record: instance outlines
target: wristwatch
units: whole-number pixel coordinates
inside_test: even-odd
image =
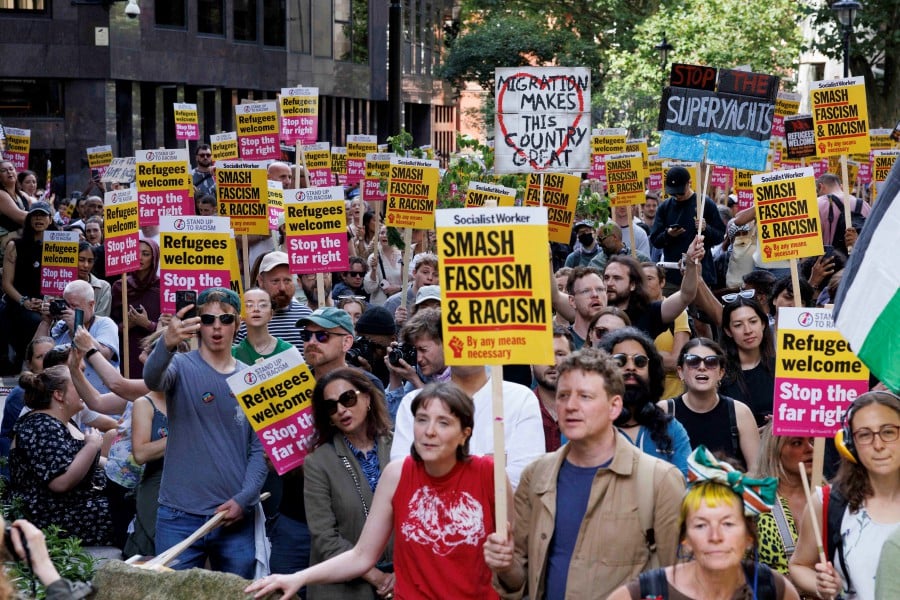
[[[98,350],[95,346],[94,348],[92,348],[86,352],[84,357],[85,361],[89,361],[89,360],[94,354],[99,352],[99,348]]]

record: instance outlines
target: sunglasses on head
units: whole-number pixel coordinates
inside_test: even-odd
[[[685,354],[683,361],[684,365],[690,368],[698,368],[702,362],[708,369],[715,369],[720,367],[721,363],[720,357],[713,355],[702,357],[695,354]]]
[[[753,288],[749,288],[751,289],[742,290],[732,293],[722,295],[722,300],[727,303],[731,303],[735,302],[739,298],[750,299],[755,297],[756,290]]]
[[[229,325],[235,322],[236,316],[235,314],[227,313],[217,315],[209,314],[204,314],[200,315],[200,318],[202,325],[213,325],[217,319],[223,325]]]
[[[327,342],[330,336],[342,336],[346,334],[329,332],[324,330],[314,331],[304,329],[299,332],[301,340],[305,343],[310,341],[314,336],[318,343],[323,343]]]
[[[649,359],[646,355],[640,354],[629,355],[624,353],[618,353],[611,356],[612,360],[620,367],[625,367],[629,359],[631,360],[636,368],[645,368],[649,363]]]
[[[340,394],[337,399],[323,399],[327,407],[327,411],[329,415],[333,415],[337,413],[339,403],[345,407],[350,408],[356,405],[358,401],[358,396],[361,392],[355,389],[351,389]]]

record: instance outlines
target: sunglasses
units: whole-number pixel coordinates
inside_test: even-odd
[[[649,359],[646,355],[640,354],[629,355],[622,353],[618,353],[611,356],[612,360],[620,367],[625,367],[628,361],[631,360],[636,368],[645,368],[649,363]]]
[[[720,357],[713,355],[702,357],[695,354],[684,354],[683,363],[686,367],[697,369],[702,362],[708,369],[718,369],[721,365],[721,361]]]
[[[365,272],[357,271],[348,271],[345,276],[354,277],[363,277],[365,274]]]
[[[337,413],[338,407],[338,403],[347,408],[350,408],[356,405],[358,401],[358,397],[361,392],[355,389],[351,389],[340,394],[337,399],[323,399],[327,407],[327,411],[329,415],[333,415]]]
[[[756,291],[753,287],[750,289],[743,290],[736,292],[722,295],[722,300],[727,303],[731,303],[735,302],[739,298],[750,299],[755,297]]]
[[[229,313],[218,314],[220,315],[206,314],[200,315],[201,324],[208,326],[213,325],[217,319],[223,325],[229,325],[234,323],[237,315]]]
[[[327,342],[330,336],[337,336],[341,337],[347,334],[329,332],[324,330],[314,331],[304,329],[299,332],[301,340],[305,343],[310,341],[314,336],[318,343],[323,343]]]

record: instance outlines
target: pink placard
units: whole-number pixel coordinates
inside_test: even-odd
[[[282,420],[278,421],[267,427],[256,431],[258,436],[277,473],[282,475],[291,470],[302,465],[305,457],[312,448],[312,441],[314,431],[313,422],[312,407],[310,406]]]
[[[297,274],[320,273],[343,271],[349,269],[349,256],[346,232],[296,236],[287,236],[286,240],[288,252],[290,259],[290,272]]]
[[[775,409],[773,415],[773,435],[827,437],[832,437],[840,429],[843,416],[855,398],[868,391],[868,383],[864,381],[836,381],[793,378],[777,378],[775,384]]]

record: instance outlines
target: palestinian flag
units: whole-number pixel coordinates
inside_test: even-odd
[[[900,388],[900,288],[900,259],[897,255],[897,241],[900,230],[900,159],[894,165],[878,194],[877,199],[847,263],[833,310],[836,326],[862,361],[878,379],[896,393]]]

